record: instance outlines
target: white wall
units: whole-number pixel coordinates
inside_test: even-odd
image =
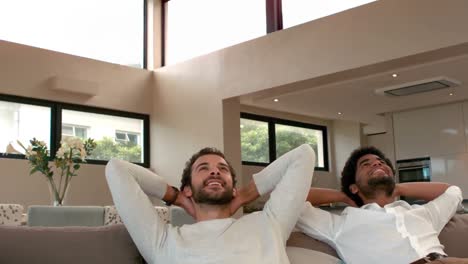
[[[361,126],[359,123],[347,121],[337,120],[333,120],[333,126],[334,150],[333,148],[335,158],[334,163],[335,171],[337,172],[336,177],[337,182],[339,182],[341,177],[341,172],[351,152],[357,148],[361,147]],[[339,188],[342,184],[337,183],[337,185]]]
[[[385,119],[385,133],[378,134],[374,135],[368,135],[366,145],[369,146],[373,146],[381,150],[394,165],[396,161],[395,154],[394,132],[393,123],[393,115],[390,113],[384,115]]]

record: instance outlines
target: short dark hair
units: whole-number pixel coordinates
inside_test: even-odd
[[[341,183],[341,188],[343,192],[355,202],[357,206],[361,207],[364,203],[360,197],[356,194],[351,193],[349,186],[356,183],[356,179],[357,161],[363,156],[368,154],[372,154],[377,156],[386,162],[388,166],[392,169],[393,173],[395,173],[394,167],[389,159],[377,148],[372,146],[362,147],[357,149],[352,152],[345,165],[342,172]]]
[[[192,172],[192,167],[196,160],[202,156],[207,155],[216,155],[222,157],[226,162],[230,171],[232,178],[234,187],[236,184],[236,174],[234,169],[227,159],[226,161],[225,155],[219,150],[215,148],[211,147],[206,147],[197,152],[198,153],[193,154],[191,158],[186,162],[185,167],[183,170],[180,189],[181,191],[186,186],[191,186]]]

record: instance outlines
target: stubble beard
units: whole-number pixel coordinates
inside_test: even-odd
[[[201,188],[194,188],[193,197],[193,198],[195,202],[200,204],[217,205],[225,205],[230,203],[233,199],[233,190],[232,188],[228,188],[221,192],[214,193],[205,191],[204,186]]]
[[[383,191],[386,195],[387,197],[391,197],[393,194],[395,187],[396,184],[394,178],[390,176],[384,175],[386,176],[381,176],[370,178],[367,183],[367,185],[364,185],[360,183],[356,183],[362,195],[366,197],[367,198],[375,198],[377,193]]]

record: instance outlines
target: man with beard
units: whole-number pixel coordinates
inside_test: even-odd
[[[163,178],[142,167],[120,160],[111,160],[106,167],[106,176],[117,210],[140,252],[148,263],[230,263],[234,264],[243,263],[289,263],[285,248],[285,243],[296,223],[310,187],[315,161],[315,155],[310,145],[303,145],[282,156],[253,177],[251,182],[243,189],[235,189],[236,175],[232,167],[221,152],[212,148],[202,149],[191,157],[183,171],[180,190],[165,183]],[[147,196],[153,196],[163,200],[168,205],[174,204],[182,207],[196,219],[195,224],[176,227],[164,223],[158,216]],[[271,190],[270,198],[265,205],[263,211],[242,216],[238,220],[231,217],[240,206]]]
[[[344,262],[348,264],[385,263],[427,263],[433,261],[437,263],[468,263],[468,260],[447,257],[438,238],[439,233],[456,212],[457,207],[461,206],[462,197],[460,188],[443,183],[429,182],[395,184],[393,166],[381,151],[373,147],[364,147],[354,151],[346,163],[342,173],[342,192],[335,190],[312,188],[309,192],[306,205],[298,222],[297,227],[306,234],[312,237],[325,242],[334,247]],[[346,207],[340,216],[311,206],[333,202],[343,202],[360,208]],[[403,200],[394,201],[397,196],[405,196],[430,201],[423,205],[410,205]]]

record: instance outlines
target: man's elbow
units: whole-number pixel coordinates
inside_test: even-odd
[[[111,158],[106,165],[105,170],[105,175],[107,180],[108,180],[120,170],[121,170],[123,165],[123,161],[115,158]]]

